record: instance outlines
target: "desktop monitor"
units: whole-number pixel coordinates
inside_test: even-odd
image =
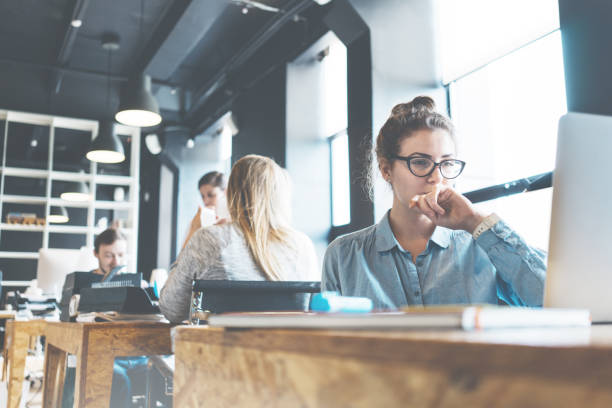
[[[98,262],[94,255],[91,248],[83,247],[80,250],[72,249],[40,248],[37,269],[37,285],[45,294],[54,295],[60,294],[66,275],[75,271],[88,271],[98,267]]]
[[[546,307],[589,308],[594,322],[612,322],[612,189],[610,183],[612,176],[612,117],[578,113],[568,113],[562,117],[559,123],[556,163],[553,179],[553,193],[547,275],[544,302]]]

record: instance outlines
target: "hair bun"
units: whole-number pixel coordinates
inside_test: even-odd
[[[392,115],[403,116],[413,114],[420,112],[435,112],[435,108],[436,108],[434,100],[430,97],[426,96],[417,96],[411,101],[407,103],[400,103],[393,107],[392,111]]]

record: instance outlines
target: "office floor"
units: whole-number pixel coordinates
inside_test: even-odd
[[[24,381],[24,385],[22,397],[24,401],[20,406],[26,408],[36,408],[42,406],[42,381],[44,361],[44,357],[40,356],[28,356],[26,360],[26,367],[25,369],[26,375],[29,375],[30,381]],[[0,357],[0,366],[3,364],[2,357]],[[4,383],[3,386],[7,386]]]

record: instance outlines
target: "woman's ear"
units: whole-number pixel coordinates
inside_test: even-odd
[[[391,175],[391,164],[385,159],[381,159],[379,162],[379,169],[382,176],[384,180],[390,183]]]

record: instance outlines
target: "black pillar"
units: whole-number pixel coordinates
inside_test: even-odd
[[[568,110],[579,112],[608,115],[612,115],[612,43],[612,3],[608,0],[559,0],[560,21],[562,36],[564,65]]]

